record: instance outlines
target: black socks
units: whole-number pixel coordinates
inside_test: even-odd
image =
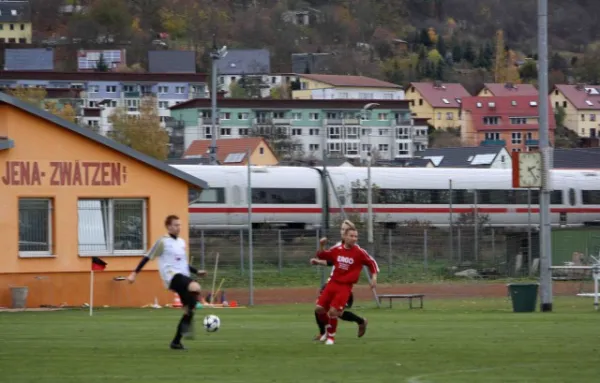
[[[315,316],[316,322],[319,328],[320,333],[321,335],[325,334],[325,323],[321,323],[319,319],[319,315],[315,312]]]
[[[344,311],[340,317],[340,319],[345,320],[343,321],[355,322],[360,325],[364,323],[364,319],[349,311]]]

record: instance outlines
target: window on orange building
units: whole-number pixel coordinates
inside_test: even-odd
[[[19,198],[19,256],[24,257],[48,256],[52,254],[53,250],[52,242],[53,230],[53,203],[52,199],[46,198]]]

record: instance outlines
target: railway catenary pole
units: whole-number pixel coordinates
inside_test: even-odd
[[[247,188],[248,216],[248,252],[249,260],[248,258],[249,278],[249,305],[252,306],[254,305],[253,264],[253,239],[252,216],[252,188],[251,165],[251,152],[249,148],[247,151],[247,161],[248,165],[247,172]]]
[[[371,247],[370,251],[374,252],[373,245],[374,241],[373,236],[373,226],[372,187],[371,174],[372,158],[371,137],[371,133],[369,133],[369,137],[367,159],[368,174],[367,177],[367,193],[368,215],[367,223],[368,235],[368,242]],[[368,111],[380,105],[381,104],[375,103],[369,103],[364,105],[361,111],[360,116],[360,121],[359,121],[362,131],[362,125],[363,119]]]
[[[217,60],[224,58],[227,54],[227,50],[225,45],[221,49],[217,49],[216,38],[213,34],[213,48],[211,54],[212,61],[211,78],[211,89],[212,87],[211,96],[211,143],[209,151],[209,159],[211,165],[217,165],[217,145],[216,141],[217,137],[217,128],[216,124],[217,114]]]
[[[550,178],[550,170],[552,166],[552,149],[549,144],[548,105],[548,39],[547,35],[548,27],[548,0],[538,0],[538,77],[539,99],[539,146],[542,158],[542,186],[540,196],[540,296],[542,312],[551,312],[553,299],[552,286],[552,258],[550,208],[551,185]]]

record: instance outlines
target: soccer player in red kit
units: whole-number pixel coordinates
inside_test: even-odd
[[[333,263],[334,267],[330,280],[318,299],[315,312],[323,323],[328,323],[326,345],[334,345],[338,318],[344,310],[354,284],[358,282],[363,266],[367,266],[371,274],[371,288],[375,289],[379,270],[377,263],[366,251],[356,244],[358,239],[357,229],[349,228],[346,232],[344,243],[325,251],[326,238],[320,239],[320,249],[317,253],[317,258],[311,259],[311,264],[316,264],[319,259]]]

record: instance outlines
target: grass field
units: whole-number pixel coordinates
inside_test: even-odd
[[[181,312],[173,309],[98,310],[91,319],[86,311],[0,313],[0,382],[12,383],[127,382],[156,383],[185,382],[300,382],[323,383],[378,382],[436,383],[450,382],[598,382],[598,353],[597,332],[600,313],[593,311],[591,300],[582,298],[556,298],[554,313],[513,313],[507,299],[426,300],[424,310],[408,310],[405,303],[398,303],[394,309],[375,309],[372,302],[358,302],[355,311],[371,320],[365,338],[357,339],[355,324],[340,322],[336,346],[327,346],[310,341],[316,330],[311,305],[271,306],[232,310],[199,310],[198,319],[211,312],[221,316],[222,326],[219,332],[210,335],[199,329],[197,339],[185,342],[188,351],[171,351],[167,347]]]

